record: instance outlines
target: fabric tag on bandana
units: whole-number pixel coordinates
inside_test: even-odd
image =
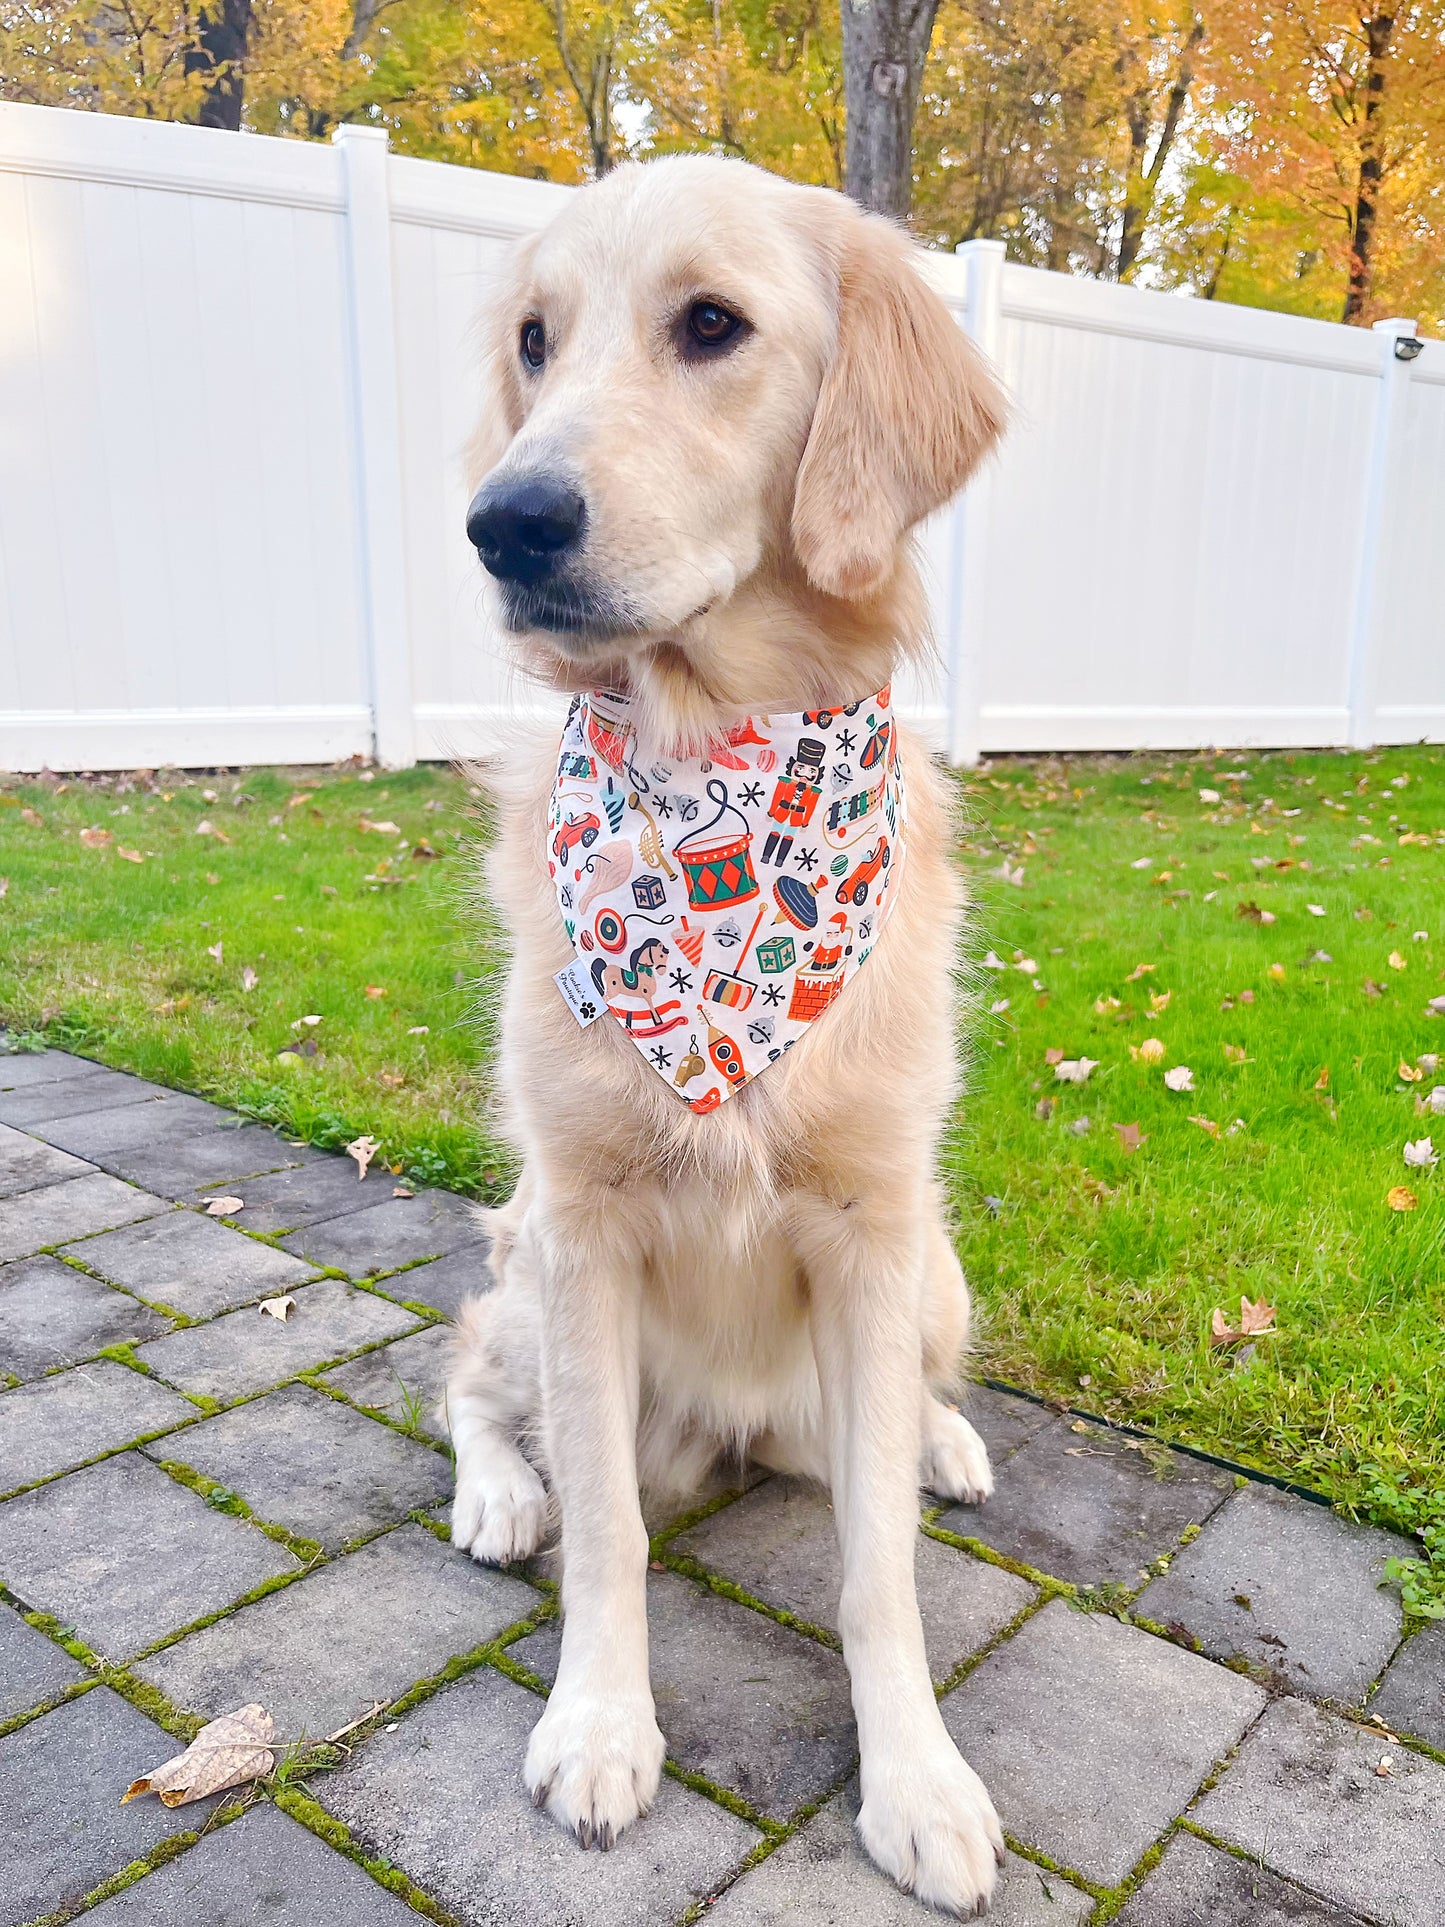
[[[570,964],[556,974],[554,979],[568,1008],[580,1027],[586,1028],[605,1014],[606,1007],[603,1000],[597,993],[585,969],[581,958],[575,958]]]
[[[555,981],[580,1026],[609,1014],[659,1076],[697,1113],[711,1112],[802,1040],[868,959],[896,900],[905,849],[906,793],[887,687],[873,696],[800,714],[748,716],[698,755],[678,756],[667,744],[643,740],[629,695],[600,689],[575,700],[561,739],[547,823],[547,861],[564,927],[577,955]]]

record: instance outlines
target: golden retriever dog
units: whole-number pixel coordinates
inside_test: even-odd
[[[947,1735],[929,1677],[913,1578],[920,1489],[977,1502],[992,1489],[983,1442],[947,1399],[966,1343],[970,1306],[933,1167],[955,1083],[954,951],[960,903],[945,782],[905,731],[893,740],[907,774],[906,842],[891,915],[871,957],[801,1042],[711,1111],[699,1115],[613,1020],[580,1028],[552,977],[575,961],[548,863],[559,734],[519,730],[492,770],[498,826],[487,878],[513,947],[500,1024],[498,1082],[523,1171],[513,1201],[494,1217],[493,1289],[464,1308],[446,1404],[457,1457],[453,1541],[487,1563],[525,1559],[560,1523],[564,1615],[559,1673],[524,1760],[527,1788],[585,1846],[607,1847],[653,1800],[665,1752],[649,1682],[643,1491],[682,1504],[729,1454],[830,1486],[842,1552],[838,1617],[859,1733],[862,1844],[901,1887],[958,1916],[987,1908],[1004,1844],[987,1792]],[[992,374],[923,279],[906,236],[832,192],[787,184],[734,159],[678,158],[617,169],[521,246],[489,318],[488,401],[468,525],[522,664],[552,689],[626,691],[642,737],[699,760],[752,717],[834,708],[879,690],[925,643],[925,603],[910,555],[909,531],[959,489],[1002,431],[1006,405]]]

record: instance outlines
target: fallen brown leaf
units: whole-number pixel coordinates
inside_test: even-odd
[[[280,1322],[286,1322],[295,1306],[295,1298],[288,1294],[261,1300],[257,1310],[262,1314],[267,1315]]]
[[[1217,1137],[1219,1133],[1219,1125],[1205,1115],[1190,1114],[1187,1120],[1204,1130],[1213,1137]]]
[[[20,817],[23,822],[32,827],[43,827],[44,820],[39,812],[27,806],[21,808]]]
[[[1424,1069],[1409,1065],[1403,1058],[1398,1065],[1398,1075],[1403,1082],[1410,1083],[1422,1082],[1425,1074]]]
[[[139,864],[145,861],[144,855],[138,851],[117,846],[116,854],[122,860]]]
[[[1417,1208],[1418,1200],[1415,1194],[1402,1184],[1391,1188],[1387,1195],[1386,1202],[1390,1209],[1399,1212],[1411,1211]]]
[[[1147,1134],[1142,1134],[1137,1121],[1126,1124],[1114,1124],[1113,1128],[1118,1136],[1121,1146],[1126,1154],[1133,1154],[1143,1142],[1147,1141]]]
[[[1127,984],[1137,981],[1146,975],[1154,972],[1157,967],[1151,963],[1139,963],[1135,968],[1124,980]]]
[[[404,1184],[394,1185],[392,1194],[393,1198],[409,1199],[415,1196],[413,1188]]]
[[[359,1180],[364,1180],[370,1165],[380,1149],[379,1141],[367,1133],[350,1142],[345,1148],[346,1152],[358,1165]]]
[[[229,1196],[218,1196],[205,1200],[207,1215],[220,1217],[234,1215],[244,1209],[244,1203],[240,1198]]]
[[[1051,1048],[1045,1051],[1045,1062],[1052,1066],[1064,1060],[1065,1052],[1060,1048]]]
[[[1211,1314],[1211,1346],[1218,1346],[1237,1343],[1247,1339],[1274,1333],[1276,1309],[1263,1299],[1253,1302],[1242,1296],[1239,1327],[1230,1326],[1221,1310],[1217,1308]]]
[[[261,1705],[253,1703],[208,1722],[183,1752],[132,1783],[120,1804],[148,1793],[155,1793],[169,1809],[269,1774],[274,1765],[274,1721]]]
[[[87,848],[102,848],[110,844],[112,840],[111,832],[102,828],[88,827],[79,831],[79,841]]]
[[[387,992],[385,987],[374,985],[369,985],[364,988],[364,995],[371,1000],[378,1000],[386,996]]]
[[[388,820],[373,820],[363,816],[358,821],[358,829],[363,833],[371,832],[390,835],[400,835],[399,826]]]

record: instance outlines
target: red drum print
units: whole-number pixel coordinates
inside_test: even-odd
[[[705,792],[719,807],[708,824],[688,833],[674,845],[673,853],[683,865],[690,907],[702,910],[729,907],[749,900],[760,891],[750,858],[752,836],[746,817],[730,803],[727,787],[720,779],[708,780]],[[740,830],[717,835],[725,818],[734,819]]]

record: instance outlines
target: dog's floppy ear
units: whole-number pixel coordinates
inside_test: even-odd
[[[1004,393],[990,368],[913,263],[914,245],[889,222],[844,205],[838,256],[838,329],[835,353],[825,373],[795,487],[792,520],[793,545],[810,579],[827,593],[858,598],[876,590],[892,571],[900,538],[960,488],[1002,433],[1008,411]]]

